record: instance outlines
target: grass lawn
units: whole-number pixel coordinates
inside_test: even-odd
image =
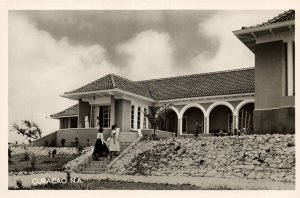
[[[24,154],[16,154],[18,155],[13,155],[11,159],[12,163],[9,163],[8,168],[9,166],[9,172],[30,171],[42,171],[40,170],[47,171],[62,171],[63,169],[63,165],[79,156],[79,154],[68,155],[64,154],[57,154],[54,159],[49,160],[48,156],[43,155],[39,156],[36,156],[36,164],[34,169],[31,169],[31,164],[30,160],[25,161],[24,158]]]
[[[129,182],[118,181],[102,180],[103,181],[95,180],[81,180],[84,182],[80,184],[73,183],[59,184],[51,184],[36,186],[30,188],[25,190],[81,190],[239,190],[237,189],[232,189],[228,187],[224,186],[219,186],[207,188],[200,187],[194,186],[188,184],[180,185],[158,184],[149,183],[145,183],[137,182],[139,183]]]

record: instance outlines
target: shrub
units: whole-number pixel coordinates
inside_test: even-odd
[[[30,162],[31,166],[32,171],[35,167],[36,165],[36,157],[33,153],[30,158],[31,160]]]
[[[49,150],[48,153],[48,159],[50,162],[51,158],[51,150]]]
[[[16,181],[16,184],[19,189],[23,189],[24,188],[23,185],[22,181],[20,179]]]
[[[55,148],[52,152],[52,158],[54,158],[57,152]]]
[[[25,151],[24,156],[24,160],[27,161],[31,158],[30,157],[27,151],[26,153]]]

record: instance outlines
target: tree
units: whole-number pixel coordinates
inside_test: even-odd
[[[13,130],[17,131],[18,134],[21,134],[26,137],[33,139],[37,139],[41,138],[42,131],[41,130],[37,124],[35,122],[27,120],[23,120],[19,122],[21,123],[14,123],[13,126]]]
[[[173,105],[170,103],[167,102],[163,103],[160,107],[159,111],[159,115],[163,120],[163,130],[165,131],[167,130],[166,121],[168,115],[171,110],[170,107]]]
[[[145,115],[153,128],[153,131],[154,139],[156,139],[156,130],[159,124],[160,118],[160,114],[159,116],[160,111],[160,107],[158,106],[154,103],[149,107],[149,112],[144,112],[144,117]]]
[[[148,120],[152,126],[154,130],[153,129],[154,140],[156,137],[156,132],[158,125],[159,127],[160,119],[162,119],[164,120],[164,130],[166,130],[166,119],[169,112],[170,111],[171,103],[164,103],[161,105],[160,106],[154,103],[149,107],[149,112],[144,112],[144,117],[145,115],[148,119]]]

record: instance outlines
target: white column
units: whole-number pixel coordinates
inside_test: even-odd
[[[288,96],[293,96],[294,84],[294,77],[293,60],[293,44],[290,40],[288,43],[287,41],[287,90],[288,88],[287,92]]]
[[[233,113],[233,132],[234,130],[234,129],[238,129],[239,119],[239,114],[237,110],[236,109]]]
[[[141,127],[139,128],[144,129],[144,112],[143,114],[144,110],[144,107],[141,107]]]
[[[207,134],[209,134],[209,116],[210,115],[204,117],[205,130],[204,133]]]
[[[177,133],[178,137],[180,135],[182,135],[182,118],[178,118],[178,126]]]
[[[138,106],[136,105],[134,105],[134,128],[136,131],[137,127],[137,114]]]
[[[115,101],[113,97],[111,101],[110,114],[110,129],[115,123]],[[120,127],[119,125],[118,127]]]

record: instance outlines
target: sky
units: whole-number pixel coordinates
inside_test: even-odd
[[[49,118],[50,115],[58,112],[76,103],[76,101],[60,97],[59,95],[80,87],[105,75],[111,73],[133,80],[142,80],[180,75],[254,67],[254,54],[241,42],[234,35],[232,31],[240,29],[244,26],[250,26],[264,22],[283,12],[282,10],[230,11],[197,10],[189,11],[144,11],[9,11],[8,32],[8,64],[9,130],[13,123],[25,119],[31,120],[37,123],[43,131],[43,136],[58,130],[59,125],[58,120]],[[24,141],[22,137],[14,132],[9,131],[9,141]]]

